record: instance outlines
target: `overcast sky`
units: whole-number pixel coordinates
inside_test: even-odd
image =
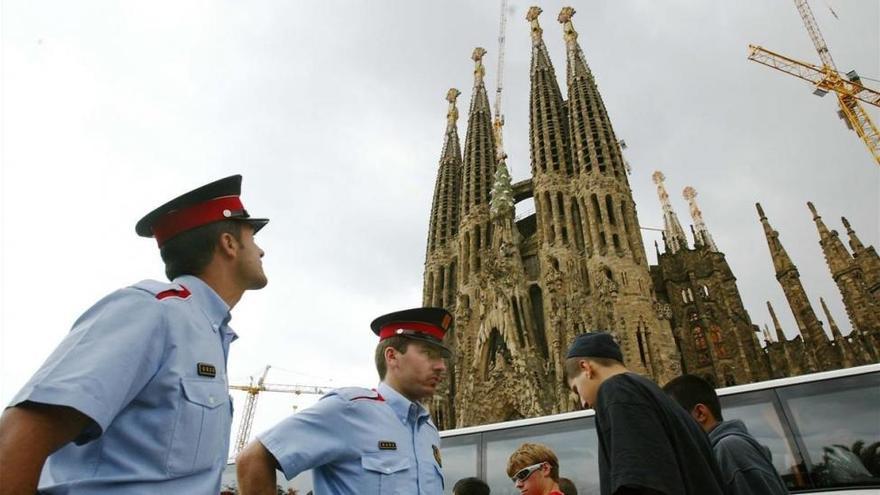
[[[123,2],[11,0],[2,2],[2,168],[0,172],[0,400],[6,404],[63,337],[76,317],[105,293],[145,278],[164,278],[155,242],[135,236],[134,223],[145,213],[174,196],[209,181],[235,173],[244,174],[243,198],[251,214],[273,219],[258,237],[270,283],[263,291],[248,293],[234,310],[232,324],[241,337],[232,348],[228,373],[236,383],[272,364],[269,382],[375,386],[370,320],[385,312],[420,305],[427,224],[444,130],[447,88],[459,87],[462,137],[472,82],[471,52],[476,45],[487,48],[487,86],[494,91],[498,28],[498,1]],[[839,216],[847,216],[866,244],[880,245],[880,171],[859,139],[837,119],[834,95],[818,98],[807,83],[747,60],[747,44],[755,43],[797,59],[819,62],[792,1],[726,2],[629,0],[576,2],[574,23],[619,138],[626,139],[631,183],[642,227],[660,227],[662,218],[651,174],[663,170],[672,201],[687,230],[689,215],[680,190],[694,186],[708,226],[732,267],[754,323],[769,322],[764,302],[773,302],[789,336],[795,335],[795,325],[775,276],[754,204],[759,200],[796,264],[817,313],[824,296],[845,334],[851,330],[838,292],[828,272],[806,202],[812,199],[830,227],[843,231]],[[811,4],[838,67],[880,80],[880,1],[813,0]],[[508,26],[505,83],[506,145],[514,181],[528,177],[528,106],[530,42],[525,2],[514,2]],[[567,2],[542,2],[545,39],[565,93],[565,50],[557,13]],[[254,430],[262,430],[313,399],[263,395]],[[654,232],[644,231],[648,257],[654,261]]]

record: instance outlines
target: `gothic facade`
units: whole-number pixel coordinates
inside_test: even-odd
[[[832,339],[828,339],[800,284],[797,272],[758,206],[778,277],[798,322],[799,337],[788,341],[778,327],[776,340],[753,324],[743,305],[733,273],[705,225],[692,188],[685,189],[694,223],[691,244],[671,207],[661,173],[654,174],[664,215],[664,253],[658,248],[658,266],[649,266],[621,149],[572,23],[573,9],[566,6],[558,16],[566,43],[566,94],[561,89],[537,19],[542,9],[533,6],[527,13],[532,41],[530,76],[530,178],[514,183],[507,168],[499,119],[493,121],[484,79],[483,48],[473,51],[474,73],[463,146],[458,134],[457,89],[449,90],[447,121],[431,211],[424,276],[423,305],[445,307],[455,315],[455,328],[446,335],[455,352],[448,378],[430,405],[435,422],[443,429],[570,411],[575,407],[564,380],[564,352],[576,334],[597,329],[611,332],[620,344],[627,367],[662,384],[683,372],[698,373],[720,386],[877,361],[880,338],[880,261],[873,247],[865,248],[847,222],[852,255],[815,214],[822,246],[855,330],[844,339],[831,321]],[[536,213],[517,220],[514,204],[533,197]]]

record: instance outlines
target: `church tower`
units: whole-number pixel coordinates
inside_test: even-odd
[[[452,87],[448,92],[446,98],[449,104],[446,129],[440,159],[431,211],[424,276],[423,299],[423,306],[445,307],[454,314],[457,298],[457,236],[459,225],[459,205],[462,158],[457,128],[458,113],[456,102],[460,92]],[[454,418],[454,405],[451,399],[455,392],[456,372],[454,366],[450,366],[447,379],[433,399],[432,407],[435,421],[440,423],[449,418]],[[454,326],[446,338],[448,345],[453,348],[457,347],[456,330]]]
[[[558,170],[569,170],[573,178],[571,196],[557,193],[555,212],[566,221],[568,245],[583,253],[586,267],[580,269],[575,262],[571,269],[583,273],[583,292],[571,294],[570,307],[583,307],[582,300],[588,300],[588,314],[574,320],[576,324],[581,320],[591,327],[610,331],[620,343],[625,362],[630,369],[663,383],[680,374],[680,360],[668,318],[668,307],[657,303],[652,290],[652,283],[634,203],[621,150],[594,78],[578,40],[578,34],[572,22],[573,8],[564,7],[557,18],[562,25],[566,45],[568,96],[567,140],[571,148],[570,153],[561,156],[571,160],[569,164],[561,161]],[[553,203],[552,193],[544,201]]]
[[[678,218],[671,204],[662,172],[656,171],[652,177],[656,185],[664,220],[665,253],[658,252],[658,265],[651,267],[655,291],[658,299],[671,305],[671,323],[681,357],[683,372],[699,375],[719,387],[761,380],[769,377],[768,363],[760,348],[757,336],[758,328],[754,326],[744,306],[733,274],[723,254],[717,248],[706,226],[696,201],[696,191],[691,187],[684,188],[684,198],[688,200],[694,224],[694,249],[690,248]]]
[[[880,306],[870,292],[860,265],[854,259],[847,250],[836,231],[828,229],[812,203],[808,201],[807,205],[811,212],[819,235],[819,242],[832,276],[841,294],[853,330],[864,336],[880,335]],[[867,340],[874,340],[869,337]]]
[[[800,279],[798,271],[779,239],[779,233],[773,229],[764,213],[760,203],[755,204],[764,230],[777,278],[783,290],[797,324],[799,333],[803,337],[807,354],[810,359],[809,371],[819,371],[836,368],[832,365],[833,357],[828,355],[828,338],[810,303]]]

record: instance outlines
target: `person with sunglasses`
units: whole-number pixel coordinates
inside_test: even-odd
[[[551,449],[542,444],[524,443],[508,457],[507,472],[516,488],[520,490],[521,495],[563,495],[558,486],[559,476],[559,462],[557,457]]]
[[[565,367],[567,383],[584,408],[592,407],[595,411],[596,432],[598,437],[600,490],[601,495],[723,495],[721,474],[716,463],[707,437],[686,411],[649,379],[629,371],[624,364],[621,350],[610,334],[603,332],[580,334],[571,345],[566,357]]]

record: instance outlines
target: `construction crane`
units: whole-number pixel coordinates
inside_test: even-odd
[[[810,37],[819,55],[822,65],[820,66],[792,59],[755,45],[749,45],[749,54],[748,59],[811,82],[815,86],[814,95],[823,96],[831,91],[836,93],[840,109],[839,114],[849,128],[855,131],[868,148],[878,165],[880,165],[880,133],[860,101],[880,108],[880,93],[863,85],[859,76],[854,70],[844,74],[838,72],[815,18],[806,0],[794,0],[795,4]]]
[[[504,64],[505,44],[505,37],[507,18],[507,0],[501,0],[500,21],[498,43],[498,61],[496,79],[496,84],[495,105],[493,123],[493,132],[494,130],[496,160],[500,161],[505,159],[506,155],[503,148],[503,137],[502,130],[504,123],[504,118],[501,106],[502,101],[503,79]]]
[[[275,384],[265,383],[265,379],[271,366],[267,365],[259,379],[255,382],[251,376],[249,385],[229,385],[230,390],[244,390],[247,394],[234,447],[234,455],[237,456],[249,440],[256,408],[258,394],[262,392],[268,392],[289,393],[297,395],[305,394],[316,395],[324,395],[330,388],[314,385],[282,384]]]

